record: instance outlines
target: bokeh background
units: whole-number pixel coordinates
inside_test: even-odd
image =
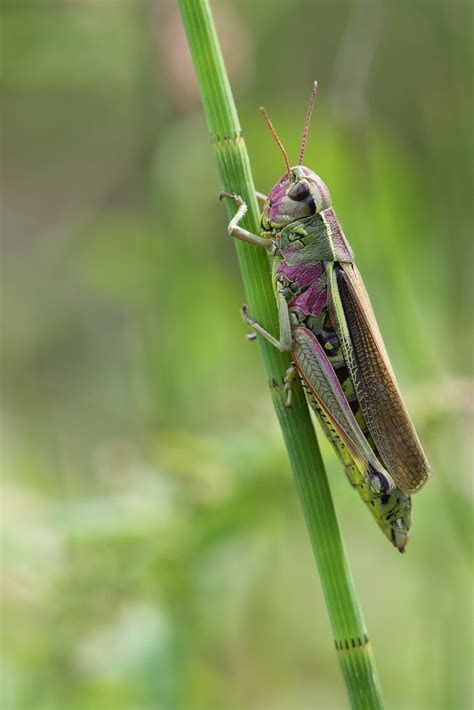
[[[2,538],[3,580],[1,709],[285,710],[347,707],[316,569],[256,347],[246,342],[238,311],[244,296],[223,208],[216,200],[220,185],[175,3],[134,0],[2,0],[3,306]],[[472,305],[472,8],[470,2],[220,1],[213,6],[259,190],[267,191],[283,172],[283,161],[257,110],[265,104],[291,156],[296,156],[311,82],[317,77],[320,89],[305,161],[325,178],[369,289],[401,386],[433,467],[432,481],[414,498],[413,533],[406,556],[390,547],[351,488],[326,441],[321,443],[353,572],[361,597],[389,709],[472,708],[472,411],[470,313]]]

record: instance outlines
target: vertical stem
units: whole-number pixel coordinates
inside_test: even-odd
[[[383,708],[383,702],[372,650],[368,640],[367,631],[350,572],[328,483],[318,444],[302,388],[296,383],[292,408],[287,413],[284,408],[283,378],[290,361],[288,356],[279,352],[260,337],[259,344],[269,382],[273,403],[283,434],[318,568],[333,632],[338,656],[352,708]],[[242,225],[254,233],[259,233],[259,211],[247,152],[211,13],[207,0],[178,0],[201,92],[203,104],[224,191],[239,193],[250,207]],[[273,333],[277,327],[277,313],[266,252],[256,247],[235,241],[246,295],[252,315]],[[231,216],[236,208],[228,202],[227,207]]]

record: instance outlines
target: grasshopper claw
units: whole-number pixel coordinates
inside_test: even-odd
[[[241,315],[244,321],[247,322],[248,322],[249,315],[248,310],[248,306],[247,304],[243,304],[241,308]]]

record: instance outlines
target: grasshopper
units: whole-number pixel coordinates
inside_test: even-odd
[[[263,204],[260,235],[253,234],[238,225],[248,210],[244,202],[237,194],[223,193],[219,196],[234,199],[239,208],[227,228],[231,236],[266,249],[273,259],[272,277],[279,318],[279,339],[275,338],[251,317],[245,305],[242,310],[244,321],[258,334],[280,350],[291,353],[292,363],[284,379],[287,395],[286,406],[291,407],[291,383],[298,372],[310,403],[339,458],[353,487],[357,490],[383,532],[399,551],[403,552],[408,540],[411,521],[411,494],[419,489],[430,475],[430,468],[400,393],[364,284],[355,264],[352,250],[336,217],[328,188],[319,176],[302,164],[317,88],[315,81],[307,111],[298,163],[295,167],[291,167],[287,154],[265,110],[261,111],[285,159],[286,171],[267,196],[256,194]]]

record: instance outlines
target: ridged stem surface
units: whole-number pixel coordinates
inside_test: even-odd
[[[361,609],[353,583],[323,463],[305,397],[299,382],[295,381],[292,409],[284,411],[283,377],[290,363],[289,356],[278,351],[262,338],[258,338],[274,406],[283,434],[318,568],[333,632],[338,656],[352,708],[383,708],[383,701],[374,659]],[[208,2],[204,0],[177,0],[180,10],[200,88],[204,108],[219,170],[223,190],[241,195],[250,209],[241,225],[255,234],[259,233],[259,211],[249,159]],[[267,255],[263,249],[235,240],[249,312],[271,332],[278,333],[278,321]],[[229,217],[235,213],[235,205],[226,199]]]

